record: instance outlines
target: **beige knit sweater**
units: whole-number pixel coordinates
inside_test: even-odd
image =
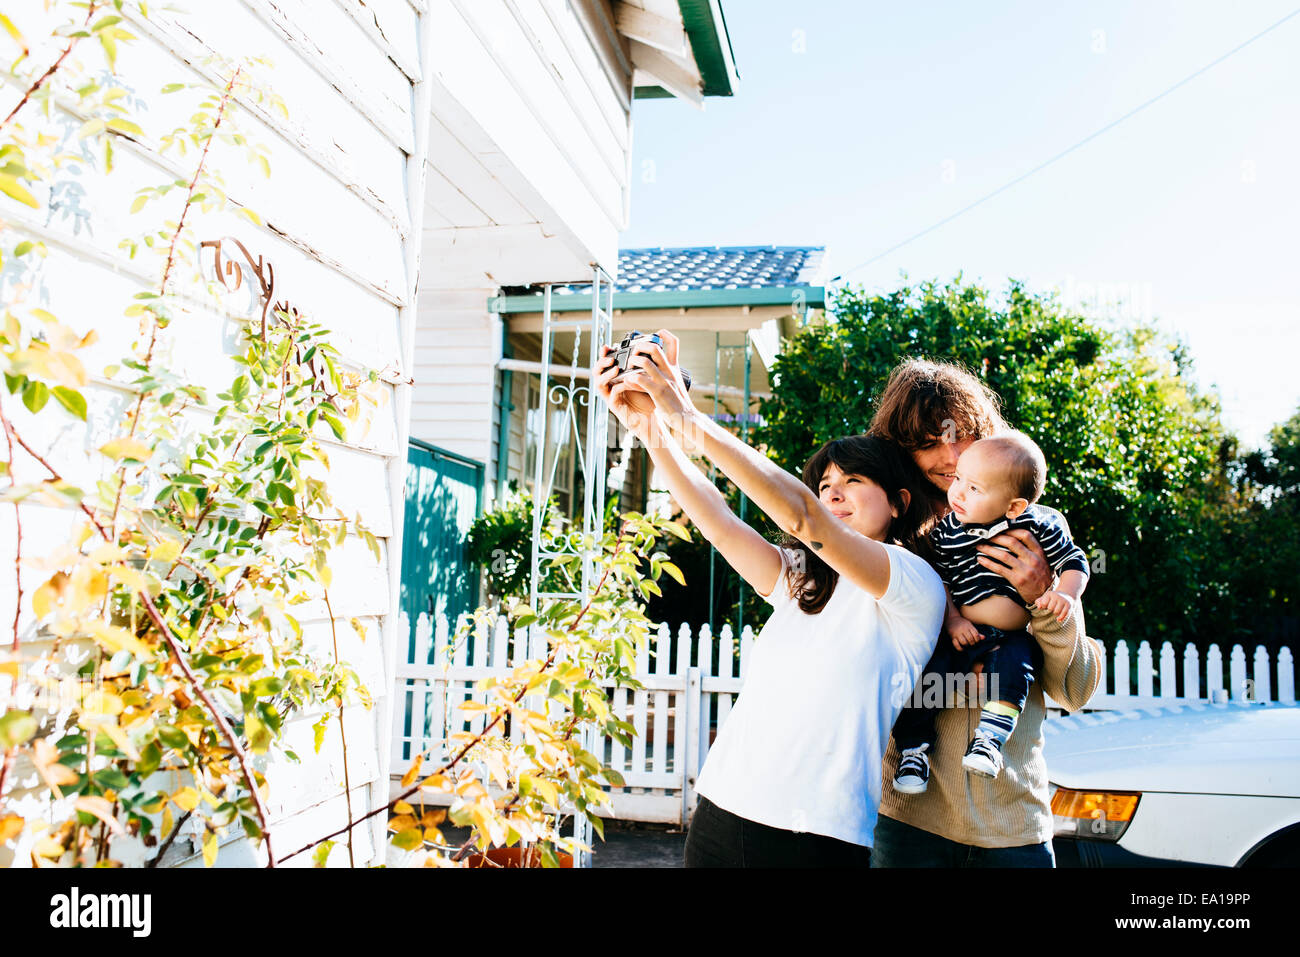
[[[1030,690],[1024,711],[1003,750],[1004,766],[998,777],[992,780],[965,772],[961,760],[981,716],[978,707],[947,708],[936,717],[936,739],[930,751],[931,774],[926,792],[905,796],[894,791],[892,784],[899,754],[892,737],[884,761],[880,814],[965,845],[993,848],[1012,847],[1046,842],[1052,838],[1053,827],[1049,801],[1047,764],[1044,755],[1044,692],[1071,713],[1083,707],[1096,689],[1101,674],[1098,644],[1086,636],[1081,605],[1077,605],[1075,615],[1061,625],[1049,611],[1033,608],[1030,629],[1042,649],[1044,661]],[[945,632],[939,640],[950,640]]]

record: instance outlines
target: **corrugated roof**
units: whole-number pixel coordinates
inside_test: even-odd
[[[623,249],[619,254],[619,272],[615,287],[616,294],[660,292],[684,292],[704,290],[770,289],[819,285],[825,246],[713,246]],[[554,295],[589,294],[590,284],[572,284],[554,287]],[[526,294],[534,289],[513,289],[508,294]]]

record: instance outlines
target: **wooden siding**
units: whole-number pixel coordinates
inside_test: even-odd
[[[594,41],[583,16],[563,0],[429,0],[435,44],[431,82],[436,121],[430,139],[430,181],[424,225],[425,275],[436,286],[506,285],[586,279],[593,260],[612,272],[616,269],[617,235],[627,224],[631,156],[630,69],[617,49]]]
[[[341,654],[361,673],[378,706],[347,713],[348,766],[354,814],[387,801],[387,736],[396,597],[394,543],[400,534],[401,484],[394,485],[394,459],[405,462],[404,382],[410,364],[402,325],[413,320],[412,244],[419,241],[408,181],[411,155],[424,141],[414,108],[424,4],[398,0],[258,0],[213,4],[188,1],[179,12],[156,6],[150,21],[131,23],[142,40],[121,51],[118,81],[148,104],[136,113],[145,132],[139,145],[119,140],[114,174],[82,170],[75,205],[64,203],[48,221],[3,197],[0,206],[7,227],[46,243],[50,251],[36,280],[45,307],[76,327],[98,326],[102,339],[87,352],[92,372],[128,353],[136,323],[119,315],[134,293],[157,283],[151,262],[125,258],[117,243],[146,220],[126,216],[135,190],[190,171],[195,158],[163,159],[154,148],[159,135],[185,123],[195,103],[184,94],[157,95],[163,84],[212,76],[206,59],[216,51],[228,58],[267,56],[275,64],[259,76],[286,101],[288,122],[249,102],[240,123],[251,140],[271,147],[269,180],[214,140],[211,160],[232,200],[257,211],[267,225],[258,227],[232,213],[207,215],[196,223],[201,238],[234,236],[276,265],[276,293],[330,328],[351,369],[382,369],[380,403],[369,424],[352,429],[345,444],[321,437],[333,464],[329,476],[338,504],[362,517],[381,540],[381,560],[353,538],[338,551],[331,599],[337,619],[359,618],[373,638],[362,643],[347,626],[338,628]],[[287,735],[302,764],[270,763],[272,830],[281,855],[343,823],[342,756],[337,723],[332,724],[319,754],[311,744],[311,713],[292,718]],[[217,309],[196,297],[165,333],[168,365],[208,387],[225,388],[237,368],[229,360],[249,304],[239,300]],[[132,398],[124,389],[92,375],[89,424],[37,421],[15,406],[14,419],[75,483],[92,482],[104,466],[89,453],[106,439]],[[25,542],[63,540],[69,514],[35,506],[23,508]],[[328,654],[332,639],[323,602],[300,606],[308,644]],[[357,828],[358,864],[382,859],[382,818],[377,828]],[[256,852],[243,838],[231,837],[222,849],[221,864],[255,863]],[[11,509],[0,518],[0,564],[12,564],[14,537]],[[175,843],[167,862],[189,866],[198,861],[188,841]],[[0,616],[13,616],[13,591],[0,589]],[[39,580],[30,571],[24,575],[24,606]],[[33,636],[30,607],[23,608],[21,629]],[[198,425],[209,412],[198,408],[190,414]],[[290,863],[306,867],[309,854]],[[70,127],[81,122],[64,111]]]
[[[418,297],[420,319],[417,327],[413,368],[415,381],[410,436],[487,464],[490,457],[496,404],[496,362],[500,354],[500,320],[487,310],[487,300],[495,290],[490,287],[450,289],[421,288]]]

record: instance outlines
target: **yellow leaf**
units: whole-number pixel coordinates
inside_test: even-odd
[[[151,560],[169,563],[178,558],[181,552],[181,542],[174,540],[168,540],[158,544],[151,549],[149,556]]]
[[[215,831],[206,831],[203,841],[203,856],[205,867],[211,867],[215,862],[217,858],[218,848],[218,839]]]
[[[447,814],[446,809],[435,809],[425,811],[421,818],[421,826],[427,828],[435,828],[446,820]]]
[[[164,838],[172,832],[174,821],[174,816],[169,805],[164,807],[162,814],[160,833]]]
[[[402,801],[398,801],[394,806],[394,811],[400,815],[414,815],[415,812],[413,807],[408,802]]]
[[[411,766],[403,776],[401,780],[402,787],[409,787],[415,780],[419,773],[419,770],[423,760],[423,755],[417,755]]]
[[[451,781],[443,775],[439,774],[435,774],[427,777],[421,782],[420,788],[433,788],[439,790],[449,790],[451,787]]]
[[[152,454],[153,449],[139,441],[131,438],[123,437],[111,441],[100,447],[99,452],[115,460],[133,460],[139,462],[145,462]]]
[[[102,621],[91,621],[86,623],[86,629],[94,639],[106,649],[112,652],[116,652],[123,649],[129,650],[138,657],[148,657],[152,653],[150,647],[125,628],[106,624]]]
[[[75,802],[76,809],[93,815],[105,823],[112,832],[119,834],[124,833],[122,826],[114,816],[112,803],[102,796],[81,796]]]
[[[115,723],[105,723],[99,725],[99,730],[103,731],[133,761],[139,761],[141,756],[123,729]]]
[[[418,827],[418,823],[415,818],[409,815],[400,815],[390,820],[388,826],[389,830],[399,833],[403,831]]]
[[[148,580],[144,575],[132,568],[125,566],[111,568],[110,573],[112,579],[124,585],[133,591],[143,592],[148,590]]]
[[[90,560],[98,564],[109,564],[124,560],[128,557],[126,552],[118,546],[113,544],[102,544],[89,554]]]
[[[533,782],[535,788],[547,801],[553,807],[559,808],[559,795],[555,786],[549,781],[540,778],[536,778]]]
[[[22,832],[24,827],[24,819],[18,815],[7,815],[0,818],[0,844],[6,843],[12,838]]]
[[[171,795],[172,800],[185,811],[193,811],[199,802],[199,796],[196,790],[191,787],[184,787]]]
[[[72,769],[58,762],[59,752],[47,739],[38,739],[33,746],[32,759],[38,773],[58,800],[63,797],[58,785],[68,785],[77,783],[78,775]]]
[[[58,600],[61,589],[59,586],[66,581],[67,576],[60,572],[36,589],[32,596],[32,610],[38,620],[44,620],[50,616]]]
[[[35,842],[32,849],[32,853],[38,856],[50,858],[61,856],[65,850],[62,844],[47,836],[39,839]]]
[[[82,702],[81,712],[96,715],[103,715],[116,716],[124,711],[124,704],[119,696],[110,692],[100,691],[93,691],[86,694]]]
[[[30,192],[23,187],[17,178],[9,174],[0,173],[0,191],[8,195],[16,200],[33,208],[39,208],[39,204]]]

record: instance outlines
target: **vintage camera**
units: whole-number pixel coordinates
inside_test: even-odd
[[[642,338],[648,338],[650,342],[661,347],[664,345],[658,334],[646,334],[633,330],[625,335],[617,347],[614,354],[617,366],[621,374],[627,371],[629,360],[632,354],[632,343],[636,340]],[[679,368],[685,386],[689,391],[691,384],[691,376],[687,369]]]

